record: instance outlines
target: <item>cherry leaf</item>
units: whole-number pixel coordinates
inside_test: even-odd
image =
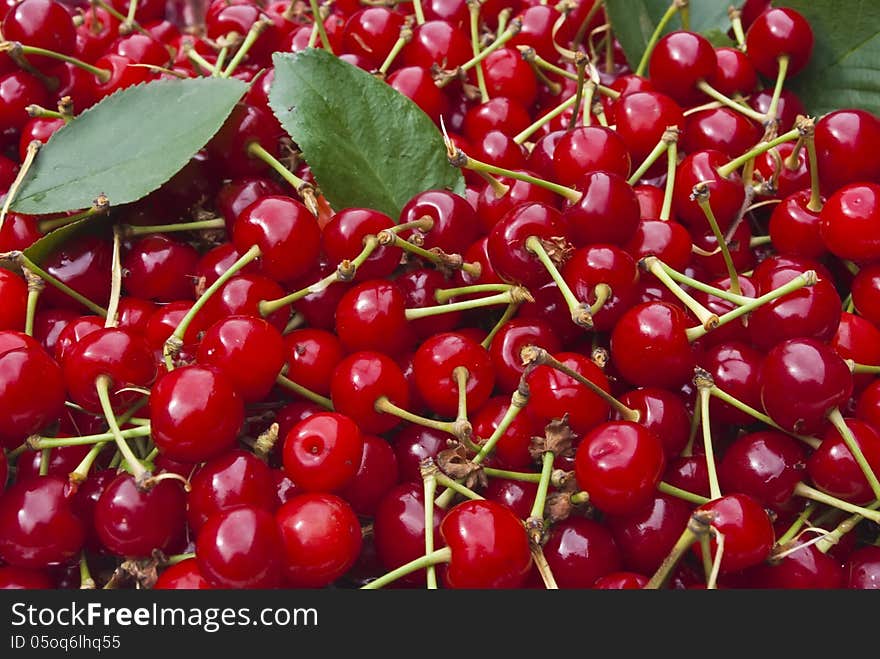
[[[461,194],[464,190],[464,181],[460,171],[449,164],[441,133],[427,115],[412,101],[369,73],[321,49],[312,48],[294,53],[276,53],[273,57],[275,76],[270,95],[270,107],[302,152],[323,194],[334,208],[357,207],[374,208],[396,219],[406,202],[417,193],[430,189],[449,189]]]
[[[221,126],[248,87],[245,83],[236,79],[199,78],[158,80],[124,89],[102,100],[56,132],[40,150],[12,205],[13,210],[29,214],[44,214],[89,208],[98,194],[105,194],[113,207],[140,199],[159,187],[181,169]]]

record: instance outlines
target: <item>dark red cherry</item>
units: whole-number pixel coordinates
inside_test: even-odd
[[[425,554],[425,508],[422,482],[400,483],[386,493],[377,506],[373,526],[373,535],[378,559],[383,567],[390,571]],[[435,506],[433,513],[434,546],[439,549],[444,543],[439,531],[445,511]],[[425,570],[418,570],[401,578],[397,583],[413,586],[425,585]]]
[[[779,123],[779,132],[785,132],[793,128],[798,115],[806,115],[806,109],[803,103],[793,90],[783,88],[777,104],[777,116]],[[752,94],[748,99],[748,104],[755,110],[762,113],[768,113],[774,90],[770,88]]]
[[[345,260],[354,260],[364,248],[364,241],[367,236],[376,234],[394,226],[394,221],[384,213],[364,208],[345,208],[334,214],[323,230],[321,236],[322,247],[331,263],[338,264]],[[358,267],[355,276],[355,282],[386,277],[392,273],[399,264],[401,255],[399,251],[392,247],[384,247],[380,246]]]
[[[66,242],[49,256],[42,266],[47,272],[96,304],[104,305],[108,302],[110,293],[110,274],[112,262],[112,246],[106,239],[86,235]],[[78,309],[83,309],[79,302],[51,286],[47,286],[41,294],[41,303],[53,306]]]
[[[669,461],[664,477],[664,482],[687,491],[706,497],[710,497],[708,468],[705,455],[698,454],[690,456],[680,456]]]
[[[325,396],[330,394],[331,382],[334,373],[345,354],[342,344],[335,334],[321,329],[303,328],[292,331],[283,337],[287,366],[286,377],[315,393]]]
[[[634,259],[624,250],[613,245],[596,242],[574,252],[561,273],[577,299],[589,305],[594,305],[597,301],[597,286],[604,285],[610,288],[610,293],[601,306],[592,316],[594,328],[598,331],[607,331],[613,328],[620,316],[637,302],[639,273]]]
[[[621,403],[639,414],[638,423],[649,429],[661,440],[667,459],[671,459],[680,454],[688,441],[690,426],[690,417],[684,402],[680,396],[666,389],[649,387],[628,391],[618,398]],[[619,413],[612,409],[612,419],[619,419]]]
[[[623,95],[613,105],[617,131],[629,149],[633,163],[640,164],[658,144],[667,127],[675,126],[681,131],[684,127],[684,119],[681,108],[671,97],[656,91],[638,91]],[[665,171],[665,161],[660,160],[663,167],[660,171]]]
[[[646,576],[632,572],[612,572],[598,579],[594,582],[593,589],[612,590],[639,590],[644,588],[650,579]]]
[[[239,589],[269,589],[278,587],[282,584],[283,550],[281,535],[271,512],[250,505],[239,505],[212,515],[198,533],[196,541],[196,558],[198,569],[211,586],[218,588]]]
[[[447,253],[462,253],[479,237],[479,227],[474,210],[464,197],[446,190],[427,190],[413,196],[402,209],[399,219],[400,224],[411,222],[427,215],[433,222],[432,229],[425,231],[415,230],[402,232],[401,237],[410,240],[415,235],[423,239],[422,246],[426,249],[439,248]]]
[[[800,433],[814,432],[823,427],[827,416],[833,409],[844,404],[852,392],[852,375],[847,365],[831,347],[814,339],[803,338],[784,341],[778,344],[767,353],[760,371],[761,397],[764,409],[771,418],[785,429]]]
[[[436,458],[440,451],[450,447],[454,440],[453,436],[438,430],[414,424],[408,424],[403,427],[394,438],[394,448],[398,466],[399,478],[402,483],[411,482],[421,484],[423,479],[420,473],[420,463],[427,458]]]
[[[92,447],[87,445],[81,446],[56,447],[52,449],[49,455],[46,474],[66,477],[77,467]],[[42,459],[41,451],[32,451],[20,456],[15,465],[16,482],[22,482],[36,478],[40,475],[40,470]]]
[[[130,557],[149,557],[155,548],[164,552],[177,547],[184,536],[186,521],[185,515],[186,497],[181,483],[171,480],[162,480],[146,490],[139,488],[133,477],[126,473],[120,473],[104,490],[95,506],[95,527],[101,543],[115,555]]]
[[[765,509],[755,499],[743,494],[730,494],[701,505],[697,510],[710,513],[712,517],[711,525],[715,533],[724,535],[724,548],[720,564],[720,573],[732,573],[761,563],[768,558],[775,541],[773,526]],[[718,548],[715,534],[710,537],[711,555],[715,556]]]
[[[614,130],[600,126],[580,126],[566,132],[556,143],[553,155],[553,163],[556,180],[563,185],[581,186],[585,174],[596,171],[606,171],[624,178],[630,175],[631,161],[630,154],[624,141]]]
[[[814,486],[827,493],[844,500],[859,504],[866,504],[874,498],[872,490],[860,467],[837,429],[830,426],[824,434],[822,443],[810,456],[807,462],[807,471]],[[847,418],[846,423],[870,468],[875,474],[880,472],[880,432],[873,426],[857,419]]]
[[[359,467],[352,481],[340,491],[340,495],[358,515],[373,517],[382,498],[398,481],[398,471],[397,460],[394,450],[387,441],[374,435],[364,435],[364,449]]]
[[[687,267],[691,259],[692,251],[691,237],[683,226],[679,223],[654,219],[641,219],[634,235],[623,248],[637,261],[649,255],[655,256],[671,268],[682,271]]]
[[[235,220],[244,208],[261,198],[269,196],[283,195],[284,191],[282,187],[272,179],[256,176],[250,176],[236,179],[225,182],[218,191],[214,199],[214,204],[225,220],[227,232],[231,235]]]
[[[529,468],[533,462],[529,450],[532,438],[543,434],[543,424],[530,413],[519,413],[497,441],[492,456],[502,468],[514,470]],[[510,407],[510,398],[506,396],[497,396],[489,399],[472,417],[473,432],[476,437],[486,440],[493,435]]]
[[[696,86],[701,81],[711,81],[717,66],[717,58],[712,44],[704,37],[694,32],[679,30],[670,33],[660,38],[651,53],[649,64],[649,76],[657,90],[670,96],[682,105],[691,105],[700,101],[704,94]]]
[[[257,143],[276,158],[280,155],[278,143],[281,135],[278,129],[278,123],[271,114],[257,106],[240,103],[235,107],[223,125],[206,146],[214,163],[225,177],[236,178],[264,174],[269,166],[263,161],[249,154],[247,149],[251,143]]]
[[[515,170],[525,168],[527,153],[524,147],[518,144],[511,136],[500,130],[494,129],[471,141],[472,153],[467,154],[475,159],[498,167]]]
[[[82,522],[72,509],[70,488],[67,478],[63,476],[40,476],[11,486],[0,498],[0,557],[8,565],[29,568],[40,568],[68,561],[78,556],[85,538],[85,530]]]
[[[845,587],[852,589],[880,589],[880,547],[869,545],[855,550],[849,557],[844,566],[846,579]]]
[[[392,356],[402,354],[411,346],[414,338],[405,315],[405,299],[401,290],[392,281],[376,280],[369,280],[350,287],[341,298],[336,309],[335,320],[335,330],[344,347],[350,352],[364,350],[383,352]]]
[[[762,133],[757,125],[741,113],[726,107],[703,110],[687,116],[681,146],[686,153],[704,150],[718,150],[730,158],[734,158],[749,150],[760,140]]]
[[[0,230],[0,248],[4,251],[24,250],[41,237],[42,233],[38,230],[38,216],[20,214],[9,211]]]
[[[597,426],[584,437],[578,447],[575,459],[575,472],[579,487],[589,493],[591,503],[604,512],[611,514],[627,514],[634,511],[651,499],[665,468],[665,459],[662,442],[652,431],[636,423],[625,421],[612,421]]]
[[[211,589],[212,587],[200,572],[196,558],[189,558],[164,569],[153,586],[153,590],[196,590]]]
[[[46,590],[55,589],[56,586],[52,579],[42,570],[20,567],[4,566],[0,568],[0,590]]]
[[[386,80],[389,86],[410,99],[430,117],[435,123],[439,125],[441,118],[447,111],[448,101],[442,90],[435,84],[429,69],[423,66],[405,66],[393,71]]]
[[[393,359],[381,353],[368,351],[360,351],[343,358],[333,371],[329,391],[335,410],[348,416],[356,422],[363,432],[377,434],[386,432],[399,425],[400,419],[394,415],[377,411],[375,407],[377,399],[385,397],[393,404],[404,409],[409,408],[409,386],[401,369]]]
[[[159,302],[169,302],[190,297],[193,293],[193,283],[199,256],[198,252],[191,246],[161,234],[156,234],[139,239],[128,249],[122,264],[124,275],[123,281],[126,292],[134,296]]]
[[[307,493],[295,497],[286,503],[277,511],[275,516],[281,539],[284,576],[288,586],[295,588],[320,588],[328,585],[343,575],[354,565],[362,546],[362,532],[356,515],[349,504],[335,495],[324,493]]]
[[[828,198],[819,214],[819,233],[828,250],[838,257],[859,262],[870,262],[880,258],[880,232],[877,228],[880,217],[880,184],[870,183],[853,183],[841,187]]]
[[[812,53],[814,42],[813,30],[802,14],[790,8],[771,8],[759,15],[749,27],[746,36],[746,53],[757,71],[768,78],[775,79],[779,70],[779,57],[788,56],[787,76],[794,76],[806,66]]]
[[[368,7],[362,9],[348,18],[343,31],[343,44],[345,52],[359,55],[367,59],[374,68],[378,68],[391,50],[398,38],[405,17],[401,14],[385,7]]]
[[[814,544],[808,544],[807,537],[801,536],[784,547],[784,556],[780,559],[775,559],[749,569],[746,578],[751,588],[774,589],[805,589],[814,590],[843,588],[845,576],[840,562],[828,554],[823,552]]]
[[[474,106],[467,111],[464,120],[464,136],[472,142],[477,142],[490,131],[497,130],[510,137],[514,137],[533,123],[527,109],[517,102],[507,98],[499,96],[490,99],[486,102]]]
[[[816,148],[820,180],[823,193],[827,195],[848,184],[863,182],[880,183],[880,166],[871,155],[880,143],[880,118],[867,110],[848,108],[833,111],[821,117],[816,123],[814,136]]]
[[[646,302],[631,308],[621,317],[611,334],[611,354],[615,367],[629,383],[639,386],[673,387],[688,381],[693,374],[694,352],[687,338],[688,318],[680,308],[665,302]]]
[[[699,363],[711,376],[717,387],[741,402],[760,410],[761,404],[759,374],[764,355],[746,344],[735,342],[724,342],[711,347],[700,356]],[[714,397],[710,402],[710,416],[713,422],[738,425],[747,425],[754,420],[751,416]]]
[[[535,236],[545,242],[552,243],[566,237],[566,225],[559,211],[545,203],[529,202],[513,208],[499,220],[488,236],[487,251],[492,265],[496,272],[504,280],[521,284],[530,288],[550,280],[549,274],[534,254],[525,247],[528,237]]]
[[[213,324],[207,331],[199,345],[196,357],[199,364],[216,367],[223,373],[245,404],[254,403],[263,399],[269,394],[285,362],[285,350],[284,341],[277,329],[263,319],[250,316],[231,316]]]
[[[404,293],[407,309],[413,309],[436,306],[438,302],[436,292],[454,285],[445,275],[435,268],[411,268],[394,279],[398,288]],[[419,339],[427,338],[437,333],[455,330],[462,322],[462,312],[451,311],[443,314],[411,320],[409,326]]]
[[[534,500],[537,493],[537,484],[531,482],[505,479],[501,478],[492,478],[482,493],[486,499],[500,503],[511,509],[521,520],[529,517]]]
[[[580,517],[570,517],[551,527],[548,540],[543,548],[544,555],[560,588],[591,588],[597,579],[622,568],[621,556],[610,531],[597,521]]]
[[[51,103],[49,95],[44,86],[37,78],[22,70],[17,70],[0,76],[0,101],[2,101],[2,110],[0,110],[0,132],[13,131],[17,132],[29,121],[30,117],[26,110],[27,105],[36,104],[45,107]]]
[[[4,39],[19,42],[25,45],[54,51],[63,55],[71,56],[75,55],[76,39],[76,31],[71,14],[63,4],[54,0],[22,0],[3,19],[2,28]],[[30,55],[26,58],[34,66],[41,68],[56,61],[47,57]]]
[[[562,16],[556,8],[550,5],[539,5],[535,4],[525,9],[518,15],[522,22],[522,29],[508,43],[515,47],[522,45],[534,48],[538,55],[547,60],[554,61],[559,57],[554,44],[554,27],[556,23]],[[555,35],[555,41],[561,45],[567,44],[567,40],[573,36],[573,30],[571,24],[564,24]]]
[[[364,441],[361,431],[352,419],[337,412],[325,412],[308,417],[294,426],[284,439],[283,458],[285,471],[297,486],[308,492],[333,492],[341,489],[351,482],[358,470],[362,458]]]
[[[577,246],[585,246],[596,243],[604,243],[621,246],[626,244],[635,235],[640,219],[640,209],[638,200],[632,188],[622,176],[606,171],[588,172],[579,183],[578,188],[582,193],[582,197],[565,208],[563,215],[572,242]]]
[[[550,325],[539,318],[514,318],[503,325],[493,338],[489,351],[496,377],[496,386],[501,392],[511,393],[518,387],[524,368],[520,354],[521,349],[527,345],[534,345],[555,354],[563,347]]]
[[[454,373],[457,367],[464,367],[467,372],[465,387],[468,410],[479,408],[490,396],[494,387],[495,374],[488,351],[480,344],[463,334],[451,332],[438,334],[424,341],[416,351],[413,363],[416,384],[422,397],[434,412],[442,416],[454,417],[458,409],[459,387]]]
[[[477,214],[483,231],[488,234],[507,212],[519,205],[526,202],[538,202],[551,206],[557,205],[557,195],[546,189],[525,181],[516,180],[509,177],[496,177],[506,188],[506,192],[500,195],[491,185],[485,185],[479,193],[477,200]],[[526,170],[519,170],[528,175],[534,174]]]
[[[484,500],[459,503],[445,515],[440,525],[440,532],[451,553],[451,558],[443,579],[445,585],[451,588],[517,588],[522,587],[532,565],[531,555],[524,525],[511,510],[496,502]]]
[[[190,481],[190,491],[187,496],[187,519],[191,530],[197,534],[210,517],[216,513],[240,505],[248,505],[272,512],[276,506],[275,485],[268,467],[252,453],[243,450],[233,449],[210,461],[200,468]]]
[[[208,327],[219,320],[234,315],[247,315],[255,317],[262,317],[260,310],[260,302],[280,299],[286,295],[285,291],[274,279],[258,274],[237,274],[228,280],[207,302],[200,313],[201,319]],[[290,307],[284,306],[265,317],[277,330],[283,331],[287,324],[290,314]]]
[[[692,511],[692,506],[680,499],[661,494],[655,494],[649,501],[630,513],[622,515],[608,515],[607,524],[622,558],[622,565],[628,569],[653,575],[688,524]]]

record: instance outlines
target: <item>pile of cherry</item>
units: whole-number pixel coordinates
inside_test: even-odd
[[[105,96],[140,81],[226,72],[254,84],[217,135],[172,180],[139,202],[111,210],[103,231],[77,234],[37,265],[20,252],[71,218],[4,214],[0,239],[0,410],[0,588],[69,588],[536,587],[589,588],[880,588],[880,163],[880,119],[863,110],[842,109],[814,119],[784,83],[802,70],[812,56],[813,30],[798,13],[750,0],[731,19],[738,47],[715,47],[695,33],[678,29],[659,39],[636,73],[628,68],[599,2],[544,4],[527,0],[425,0],[392,5],[213,0],[203,33],[180,32],[159,0],[65,5],[55,0],[4,2],[0,59],[0,191],[10,188],[29,149]],[[464,168],[467,195],[432,189],[415,195],[396,218],[368,208],[331,208],[268,106],[273,52],[324,47],[407,95],[444,129],[451,164]]]

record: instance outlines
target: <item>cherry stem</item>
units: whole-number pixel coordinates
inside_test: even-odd
[[[745,49],[745,35],[741,18],[741,11],[739,8],[731,6],[728,10],[728,15],[735,38],[738,47],[741,51]]]
[[[92,576],[88,565],[86,552],[84,550],[81,554],[79,562],[80,584],[80,590],[91,590],[96,588],[96,584]]]
[[[644,587],[644,589],[660,589],[665,585],[672,572],[680,560],[693,544],[702,537],[710,533],[712,515],[705,511],[695,511],[691,516],[685,529],[669,553]]]
[[[660,38],[666,26],[672,17],[677,13],[680,8],[680,4],[679,0],[673,0],[670,4],[657,24],[647,43],[634,75],[643,76],[648,65],[653,50]]]
[[[480,56],[480,36],[479,32],[480,18],[480,0],[468,0],[466,2],[469,12],[469,23],[473,57],[476,58]],[[487,103],[490,98],[486,84],[484,72],[482,66],[476,66],[476,76],[482,104]]]
[[[766,115],[755,110],[744,103],[731,99],[717,90],[704,80],[700,80],[696,85],[699,90],[722,105],[742,114],[752,120],[762,123],[766,120]]]
[[[444,563],[448,563],[451,559],[451,549],[448,547],[443,547],[431,553],[413,560],[383,575],[361,587],[361,589],[379,589],[411,573],[429,566]]]
[[[22,271],[27,284],[27,288],[26,315],[25,320],[24,333],[29,336],[33,336],[35,315],[40,295],[45,287],[45,282],[37,275],[23,266]]]
[[[384,77],[396,58],[404,47],[411,41],[413,34],[410,24],[404,23],[400,30],[399,36],[392,48],[380,66],[378,72]]]
[[[442,421],[418,415],[396,405],[386,396],[381,396],[375,400],[374,409],[378,412],[388,414],[395,416],[405,421],[450,434],[455,436],[458,429],[454,421]]]
[[[539,483],[541,479],[541,474],[534,472],[518,472],[493,468],[488,467],[484,467],[482,472],[491,478],[499,478],[521,482],[535,483]]]
[[[880,513],[827,494],[800,481],[795,487],[794,494],[816,502],[824,504],[852,514],[857,514],[876,523],[880,523]]]
[[[503,304],[507,305],[533,301],[531,294],[524,288],[516,286],[509,290],[492,296],[433,306],[405,309],[406,320],[415,320],[441,314],[459,311],[464,311],[489,306]]]
[[[712,590],[717,589],[717,578],[720,571],[720,567],[724,551],[725,535],[715,530],[716,542],[716,551],[707,580],[707,590]],[[708,545],[708,535],[703,543]]]
[[[785,546],[789,542],[798,536],[799,532],[808,521],[815,510],[817,503],[813,501],[808,501],[803,510],[783,535],[778,538],[776,542],[777,547]]]
[[[811,185],[811,195],[806,207],[812,212],[817,213],[822,210],[823,204],[820,187],[819,172],[817,156],[814,135],[811,121],[811,129],[805,138],[805,142],[807,154]]]
[[[435,476],[438,484],[444,486],[449,491],[460,494],[471,500],[484,500],[485,498],[458,481],[453,479],[438,469],[438,471]]]
[[[420,466],[423,481],[424,503],[424,519],[425,531],[424,535],[425,555],[430,555],[434,550],[434,508],[433,501],[435,496],[437,483],[436,474],[439,470],[432,458],[426,458]],[[427,589],[437,589],[437,580],[435,566],[430,564],[426,569]]]
[[[216,292],[222,287],[245,266],[260,256],[260,248],[255,244],[241,256],[222,274],[217,278],[194,303],[181,320],[170,337],[166,341],[163,348],[164,359],[168,370],[174,370],[173,359],[183,345],[183,338],[189,326],[196,315]]]
[[[331,400],[314,392],[291,380],[285,376],[279,374],[276,378],[276,383],[282,387],[312,402],[332,411],[334,407]]]
[[[779,101],[786,77],[790,60],[789,55],[780,55],[777,59],[779,67],[772,97],[766,114],[762,121],[765,125],[772,126],[774,130],[779,121],[777,114]]]
[[[0,230],[2,230],[6,217],[21,186],[32,165],[37,153],[42,146],[41,142],[37,140],[33,140],[27,145],[25,157],[13,182],[6,193],[0,215]]]
[[[97,457],[101,452],[110,440],[94,444],[90,450],[75,469],[68,476],[71,483],[82,483],[88,476],[89,472]]]
[[[469,60],[460,66],[458,70],[464,72],[477,65],[488,57],[492,52],[504,46],[507,42],[519,33],[522,27],[522,21],[518,18],[512,20],[502,34],[497,37],[494,41]],[[445,86],[445,82],[437,86]],[[447,81],[452,78],[446,78]]]
[[[855,460],[859,466],[871,488],[875,498],[880,500],[880,482],[865,457],[851,430],[847,424],[839,409],[835,407],[828,415],[828,419],[838,432]]]
[[[168,233],[175,232],[223,229],[226,227],[224,218],[215,218],[190,222],[177,223],[162,225],[137,226],[135,225],[119,225],[121,230],[126,237],[134,237],[159,233]]]
[[[305,205],[313,215],[317,216],[319,212],[315,195],[314,186],[298,177],[286,167],[276,158],[270,153],[258,142],[255,141],[248,144],[247,149],[248,154],[261,160],[268,165],[295,189]]]
[[[150,475],[135,455],[122,433],[118,425],[109,395],[110,378],[106,375],[100,375],[96,378],[95,385],[100,404],[111,433],[118,449],[124,458],[133,477],[138,487],[144,487],[146,480]]]
[[[572,42],[573,47],[577,48],[582,43],[586,33],[587,29],[598,12],[604,5],[604,0],[596,0],[590,8],[578,29]]]
[[[421,25],[425,22],[425,18],[423,8],[420,0],[413,0],[413,7],[416,21],[417,25]]]
[[[282,308],[313,294],[321,292],[331,285],[340,282],[347,282],[352,280],[358,269],[369,257],[379,245],[377,237],[372,234],[364,238],[364,246],[358,256],[352,260],[343,260],[332,273],[307,287],[298,290],[276,300],[264,300],[259,303],[259,310],[262,317],[267,317]]]
[[[674,269],[655,257],[646,257],[646,259],[655,259],[667,276],[677,282],[705,293],[712,296],[728,301],[739,306],[750,303],[755,298],[735,294],[727,290],[712,286],[688,276]]]
[[[121,241],[119,227],[114,227],[113,232],[113,236],[111,276],[111,288],[108,306],[104,324],[104,328],[112,328],[118,326],[118,308],[120,299],[122,292],[122,269],[120,253],[120,248]]]
[[[184,51],[186,55],[194,65],[210,73],[213,78],[219,74],[219,68],[214,66],[199,53],[195,49],[192,45],[187,43],[183,47]]]
[[[577,94],[574,94],[551,110],[544,114],[529,126],[515,136],[512,141],[520,145],[524,144],[531,136],[545,125],[558,116],[562,114],[568,109],[574,106],[577,101]]]
[[[530,236],[525,241],[525,248],[535,255],[550,275],[565,300],[570,312],[570,316],[573,323],[585,329],[593,329],[592,315],[588,304],[577,299],[550,256],[541,239],[537,236]]]
[[[461,270],[474,277],[479,277],[481,273],[481,268],[480,264],[465,263],[460,254],[448,254],[437,248],[429,250],[414,244],[400,237],[397,232],[393,232],[389,230],[384,230],[377,233],[378,245],[385,247],[396,247],[413,254],[441,268],[456,270]]]
[[[464,295],[483,293],[500,293],[509,291],[517,286],[510,284],[478,284],[476,285],[444,289],[436,289],[434,297],[438,303],[443,304],[456,297]]]
[[[856,514],[839,523],[836,527],[817,542],[817,547],[821,552],[826,553],[835,545],[839,542],[841,538],[855,528],[856,525],[862,521],[864,515]],[[864,508],[867,510],[876,510],[880,505],[880,501],[875,501]]]
[[[711,538],[710,534],[705,534],[699,538],[701,560],[704,573],[707,583],[707,590],[708,588],[708,583],[713,570],[713,562],[711,554]]]
[[[798,434],[787,430],[775,422],[767,415],[737,399],[714,384],[710,389],[711,395],[761,422],[789,435],[808,445],[814,450],[819,447],[822,441],[817,438]]]
[[[220,49],[211,72],[211,77],[224,77],[223,74],[224,68],[229,50],[229,45],[223,45]]]
[[[697,367],[693,383],[697,388],[701,411],[701,421],[705,458],[707,466],[709,485],[710,499],[719,499],[722,495],[718,477],[716,463],[714,455],[714,447],[711,430],[710,409],[711,389],[714,383],[708,373]]]
[[[709,502],[710,498],[694,493],[690,492],[674,486],[668,483],[661,481],[657,488],[659,492],[672,496],[697,505],[702,505]]]
[[[815,284],[817,280],[816,272],[811,269],[793,278],[790,282],[728,312],[719,317],[719,327],[750,313],[761,306],[801,288]],[[686,330],[688,341],[694,341],[706,335],[707,331],[702,325]]]
[[[682,288],[666,271],[659,259],[653,256],[647,256],[640,261],[641,266],[652,274],[694,314],[706,330],[711,330],[717,328],[719,321],[719,317],[705,307]]]
[[[850,368],[851,372],[854,374],[876,374],[880,373],[880,366],[856,363],[851,360],[845,360]]]
[[[546,451],[541,458],[541,465],[540,478],[533,505],[526,523],[530,539],[534,544],[539,545],[543,535],[544,523],[544,510],[549,487],[553,470],[553,465],[555,458],[553,451]]]
[[[261,16],[249,29],[243,41],[239,46],[229,64],[218,76],[228,78],[232,75],[251,49],[259,37],[272,22],[268,19]],[[323,32],[323,22],[319,20],[319,31]],[[221,64],[219,61],[214,70],[220,70]],[[332,53],[328,43],[325,43],[325,48]],[[311,5],[316,6],[315,0],[311,0]],[[326,33],[323,33],[323,39],[326,39]]]
[[[511,178],[532,184],[560,195],[571,202],[576,204],[584,195],[576,189],[550,182],[528,174],[496,166],[476,160],[468,156],[460,149],[450,142],[446,143],[449,150],[448,157],[450,164],[457,167]]]
[[[500,330],[516,313],[520,305],[511,303],[507,306],[505,310],[498,320],[493,326],[484,339],[481,344],[484,349],[488,350],[491,345],[494,338]]]
[[[679,131],[677,127],[673,126],[667,126],[661,138],[645,159],[629,178],[628,182],[631,186],[636,184],[644,175],[653,164],[667,151],[671,144],[677,143],[679,136]]]
[[[664,196],[660,213],[659,214],[659,219],[666,221],[670,220],[675,179],[678,162],[677,142],[671,142],[667,148],[667,176],[664,189]]]
[[[456,384],[458,393],[456,425],[468,424],[467,399],[467,384],[469,377],[469,370],[464,366],[458,366],[453,369],[452,377]]]
[[[623,419],[631,422],[638,423],[641,416],[639,412],[626,406],[610,394],[580,373],[566,365],[551,355],[546,349],[533,345],[526,345],[521,349],[520,354],[523,364],[527,367],[547,366],[561,372],[586,387],[594,394],[600,398]]]
[[[771,140],[759,144],[740,156],[732,160],[728,163],[718,168],[717,172],[722,178],[726,178],[735,171],[748,162],[765,152],[788,141],[795,140],[800,136],[801,131],[798,127],[793,129]]]
[[[570,131],[575,128],[580,112],[584,86],[586,69],[588,62],[587,56],[580,51],[575,54],[575,64],[577,73],[576,78],[576,92],[575,97],[574,110],[569,121],[567,129]],[[587,106],[591,106],[592,94],[590,94],[590,98],[587,99]]]
[[[477,466],[490,455],[498,442],[528,402],[528,388],[525,382],[525,378],[521,378],[520,385],[511,397],[511,402],[502,418],[492,434],[480,448],[476,454],[470,461]],[[442,509],[446,508],[452,501],[454,494],[453,489],[448,489],[440,494],[435,501],[435,505]],[[442,427],[442,431],[450,432]]]
[[[78,436],[80,437],[62,437],[58,438],[46,437],[35,435],[28,438],[26,444],[27,448],[31,450],[40,450],[54,448],[76,446],[90,445],[112,441],[115,436],[113,432],[106,432],[97,434]],[[146,437],[150,435],[150,428],[147,426],[140,427],[121,430],[120,433],[124,439],[131,439],[139,437]]]
[[[551,590],[555,590],[559,588],[549,564],[546,559],[541,546],[537,544],[532,543],[530,548],[535,565],[541,577],[546,589]]]
[[[732,259],[726,237],[722,233],[710,204],[710,193],[708,183],[702,182],[694,186],[691,196],[700,206],[715,237],[727,270],[730,283],[730,289],[733,294],[741,295],[742,291],[739,281],[737,271]]]
[[[99,195],[94,202],[93,206],[86,210],[76,214],[48,220],[43,220],[38,223],[38,230],[44,234],[60,227],[69,225],[75,222],[107,212],[109,209],[109,201],[107,197],[103,195]]]
[[[27,269],[44,281],[56,288],[78,302],[97,315],[102,317],[106,317],[107,313],[106,309],[98,305],[56,278],[40,267],[21,252],[10,252],[5,254],[0,254],[0,260],[6,258],[20,265],[23,269]]]
[[[42,56],[71,64],[92,74],[102,83],[109,81],[111,75],[111,71],[94,66],[76,58],[42,48],[24,45],[14,42],[7,41],[0,43],[0,52],[14,48],[26,56]]]
[[[599,312],[612,296],[613,292],[611,286],[606,283],[599,283],[594,288],[595,301],[589,308],[591,315],[594,315]]]

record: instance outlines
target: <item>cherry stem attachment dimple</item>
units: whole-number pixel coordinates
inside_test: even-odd
[[[555,282],[569,309],[572,322],[585,329],[593,329],[593,323],[589,305],[585,302],[578,300],[565,280],[547,250],[541,238],[537,236],[529,236],[524,243],[525,248],[536,256]]]

